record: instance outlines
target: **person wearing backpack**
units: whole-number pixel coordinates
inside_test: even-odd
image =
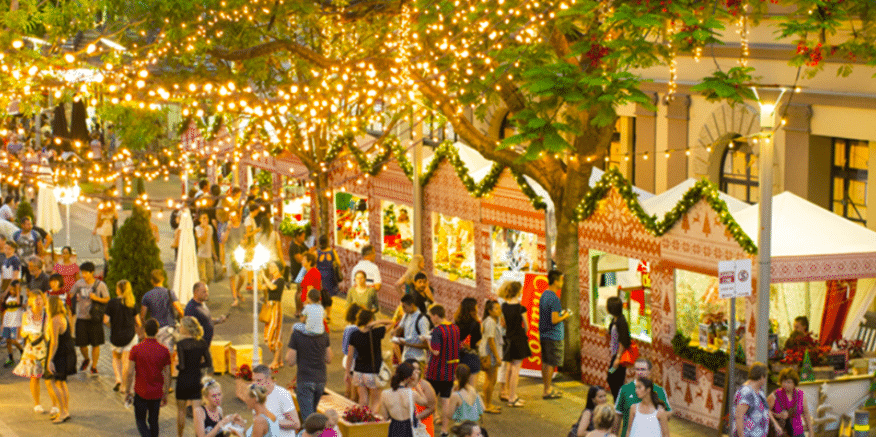
[[[422,314],[417,306],[413,295],[408,294],[401,297],[401,302],[402,308],[405,314],[402,319],[399,325],[400,331],[394,341],[403,347],[403,356],[402,361],[409,359],[414,359],[421,363],[421,367],[426,367],[428,343],[420,337],[431,332],[431,324],[429,318]]]
[[[80,349],[83,359],[80,371],[85,371],[91,365],[90,371],[92,375],[98,375],[96,366],[100,355],[100,346],[105,342],[103,326],[103,318],[110,296],[106,284],[94,277],[95,265],[91,262],[85,262],[80,265],[81,279],[76,282],[70,290],[74,301],[73,306],[76,315],[75,328],[75,343]],[[88,354],[88,346],[92,346],[91,355]]]

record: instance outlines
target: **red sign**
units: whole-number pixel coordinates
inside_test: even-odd
[[[541,317],[539,306],[541,295],[548,287],[547,275],[543,274],[526,273],[524,277],[521,300],[521,304],[528,309],[526,314],[529,328],[527,332],[528,340],[532,355],[522,363],[521,374],[528,376],[541,376],[541,349],[539,331],[539,321]],[[547,317],[551,317],[548,313]]]

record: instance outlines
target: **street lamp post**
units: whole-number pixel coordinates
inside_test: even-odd
[[[774,151],[773,138],[776,110],[787,89],[781,88],[781,92],[775,102],[764,101],[759,96],[756,89],[752,87],[760,109],[760,121],[761,131],[759,135],[760,148],[759,159],[759,222],[757,264],[758,262],[757,293],[757,300],[758,310],[756,318],[756,361],[766,363],[768,359],[769,317],[771,270],[771,244],[772,198]],[[731,359],[736,355],[731,352]]]
[[[66,206],[66,245],[70,246],[70,205],[78,199],[80,194],[80,187],[75,184],[71,186],[55,187],[54,192],[56,199],[62,204]]]
[[[270,250],[261,244],[258,244],[253,247],[246,249],[239,245],[234,251],[234,256],[237,263],[245,269],[252,271],[253,275],[253,341],[252,364],[253,368],[260,363],[260,355],[258,346],[259,342],[258,337],[258,316],[259,312],[258,295],[258,273],[267,263],[270,259]]]

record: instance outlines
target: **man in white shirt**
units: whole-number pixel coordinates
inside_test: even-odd
[[[278,424],[280,428],[280,433],[278,437],[295,437],[296,433],[300,428],[300,423],[290,391],[276,385],[268,366],[261,364],[253,368],[253,382],[258,385],[266,389],[267,395],[265,406],[278,420]]]
[[[381,276],[378,267],[374,262],[376,257],[376,253],[372,245],[368,244],[361,249],[363,259],[352,268],[350,277],[355,278],[356,273],[359,271],[363,271],[366,276],[366,282],[368,286],[373,287],[376,291],[380,290],[382,282]]]
[[[423,335],[429,335],[431,331],[428,317],[422,314],[417,307],[413,296],[409,294],[401,297],[401,302],[402,308],[405,314],[400,324],[403,329],[403,337],[399,343],[404,347],[403,356],[403,360],[411,359],[415,359],[421,363],[421,368],[425,367],[427,360],[427,353],[428,343],[420,337]]]

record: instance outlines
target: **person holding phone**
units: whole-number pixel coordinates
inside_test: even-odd
[[[559,296],[564,282],[562,273],[557,270],[551,270],[548,274],[548,287],[541,295],[539,306],[541,316],[539,320],[539,331],[542,354],[543,399],[557,399],[561,397],[561,393],[552,387],[552,379],[555,371],[564,361],[564,321],[571,316],[571,312],[562,308]]]

